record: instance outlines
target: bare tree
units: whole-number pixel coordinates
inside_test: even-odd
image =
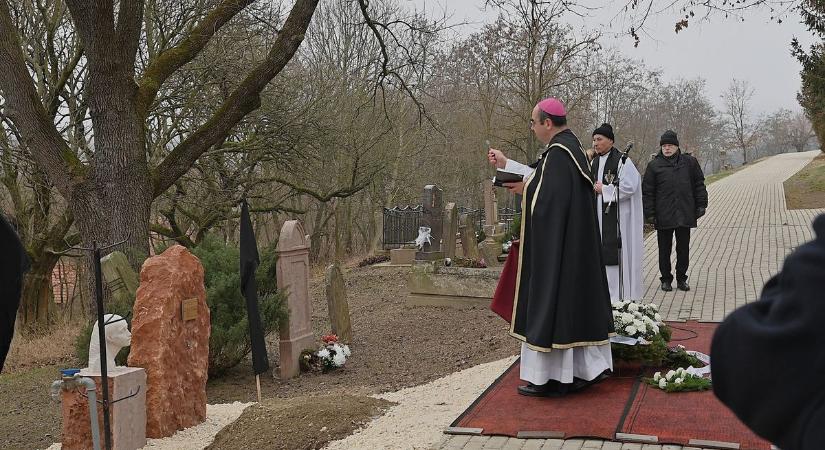
[[[31,150],[17,125],[11,120],[12,106],[0,96],[0,178],[8,204],[7,209],[18,223],[18,230],[32,264],[23,281],[18,323],[24,331],[49,325],[52,318],[52,272],[62,252],[78,241],[78,236],[71,232],[74,217],[65,202],[58,195],[48,174],[35,163]],[[56,130],[63,136],[70,151],[76,154],[85,153],[83,123],[86,111],[82,98],[82,79],[84,71],[83,50],[69,26],[69,19],[60,0],[35,2],[29,1],[17,2],[12,12],[16,26],[21,32],[26,50],[25,68],[31,75],[35,88],[33,102],[37,102],[48,119],[56,124]]]
[[[750,103],[754,94],[754,90],[746,80],[741,80],[733,79],[729,87],[722,95],[725,107],[725,114],[729,122],[731,129],[733,144],[742,151],[743,159],[743,165],[748,164],[748,151],[754,143],[757,137],[757,131],[755,126],[752,121],[750,114]]]
[[[812,123],[803,112],[796,112],[791,116],[785,132],[785,136],[786,142],[798,152],[804,151],[810,142],[815,136]]]
[[[87,117],[81,117],[83,148],[76,152],[57,121],[48,115],[53,101],[43,102],[38,94],[39,86],[27,64],[29,46],[22,43],[18,14],[12,14],[19,1],[0,0],[0,65],[5,71],[0,80],[0,93],[8,117],[20,133],[20,142],[64,199],[84,245],[123,242],[133,264],[148,252],[151,203],[186,174],[201,155],[226,141],[233,129],[261,105],[261,93],[284,68],[301,45],[319,0],[296,0],[284,15],[277,14],[262,41],[268,45],[263,57],[246,59],[245,71],[235,79],[218,81],[223,95],[206,99],[204,104],[213,106],[207,117],[196,116],[183,122],[180,133],[155,150],[146,123],[160,105],[171,80],[186,66],[197,59],[211,43],[218,41],[226,26],[256,8],[252,0],[193,1],[194,5],[137,0],[93,2],[66,0],[67,35],[77,36],[78,46],[83,49],[83,103],[88,109]],[[412,24],[404,21],[374,20],[371,15],[375,7],[358,0],[361,22],[372,30],[372,36],[381,46],[381,70],[375,82],[376,88],[392,82],[401,84],[408,93],[413,93],[392,58],[398,56],[387,42],[404,30],[424,28],[429,24]],[[55,73],[79,77],[79,69],[63,63]],[[167,14],[177,20],[171,33],[164,19]],[[68,101],[57,95],[57,111]]]

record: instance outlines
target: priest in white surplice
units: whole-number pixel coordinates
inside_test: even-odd
[[[622,165],[622,154],[614,146],[614,133],[611,125],[604,123],[593,132],[593,147],[597,155],[591,163],[591,172],[595,181],[594,189],[597,196],[596,208],[602,239],[602,251],[610,291],[611,301],[620,301],[619,280],[619,253],[622,257],[623,299],[641,300],[642,293],[643,215],[641,183],[641,176],[633,163],[628,157]],[[622,243],[620,252],[616,225],[618,217],[620,226]],[[618,190],[618,206],[615,185],[617,177],[619,181]]]

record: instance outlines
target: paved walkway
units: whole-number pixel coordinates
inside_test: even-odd
[[[816,214],[825,213],[825,209],[790,211],[786,209],[783,182],[801,169],[820,153],[820,151],[776,155],[708,186],[709,206],[707,215],[701,219],[691,235],[689,281],[693,290],[664,292],[659,289],[658,254],[655,232],[646,239],[643,269],[647,290],[644,299],[659,304],[662,316],[667,320],[683,320],[720,321],[735,308],[756,299],[764,283],[780,269],[785,256],[800,244],[812,239],[811,223]],[[442,449],[581,450],[688,450],[694,447],[624,443],[577,439],[559,440],[524,440],[502,437],[447,436],[435,447]]]

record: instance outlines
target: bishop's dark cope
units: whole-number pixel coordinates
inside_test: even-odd
[[[608,343],[609,335],[614,332],[608,284],[605,273],[593,192],[593,186],[586,157],[576,136],[568,129],[554,136],[526,184],[522,202],[522,219],[523,229],[515,303],[510,334],[527,343],[532,350],[542,351]]]

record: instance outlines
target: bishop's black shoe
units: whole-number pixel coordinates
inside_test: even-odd
[[[593,379],[588,381],[574,376],[574,381],[570,388],[572,392],[578,391],[584,389],[597,383],[609,377],[611,373],[610,369],[604,371]]]
[[[688,291],[690,290],[690,286],[688,285],[686,281],[677,281],[677,288],[680,290],[684,291]]]
[[[661,286],[661,290],[667,292],[672,291],[672,286],[670,282],[662,281]]]
[[[530,383],[524,386],[518,386],[518,394],[527,396],[542,397],[557,397],[565,394],[566,392],[561,392],[559,389],[560,383],[555,380],[549,380],[548,382],[542,385],[538,385]]]

